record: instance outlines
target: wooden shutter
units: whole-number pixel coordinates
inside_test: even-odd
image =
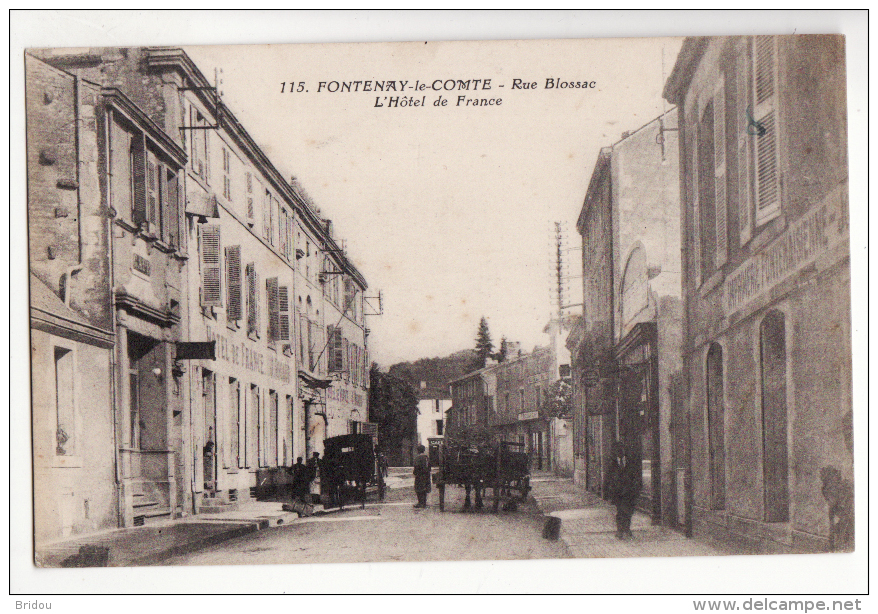
[[[315,346],[316,336],[314,332],[315,323],[310,320],[307,320],[307,325],[308,333],[307,337],[308,359],[309,370],[315,371]]]
[[[720,75],[720,84],[715,94],[713,108],[714,116],[713,120],[714,136],[714,172],[716,240],[715,265],[718,270],[727,260],[727,196],[726,173],[726,113],[724,75]]]
[[[229,384],[229,428],[228,432],[230,445],[229,446],[229,458],[230,464],[234,467],[241,467],[239,442],[240,432],[240,383],[236,380],[230,377]]]
[[[247,328],[248,334],[258,333],[258,305],[257,276],[254,263],[247,263],[245,271],[247,290]]]
[[[756,36],[754,40],[754,94],[756,107],[755,118],[762,128],[755,136],[756,144],[755,160],[756,172],[756,224],[763,224],[780,211],[779,189],[778,147],[776,68],[776,40],[774,36]]]
[[[146,211],[147,220],[151,226],[158,226],[159,184],[159,177],[161,165],[157,162],[152,153],[147,153],[147,160]]]
[[[351,365],[351,357],[350,350],[351,348],[349,340],[346,338],[342,338],[343,345],[343,349],[344,363],[342,371],[343,371],[345,380],[348,381],[350,380]]]
[[[264,196],[263,203],[263,238],[268,239],[271,235],[271,223],[270,219],[271,215],[271,196],[270,192],[266,191]]]
[[[269,439],[268,454],[268,464],[273,467],[277,467],[278,448],[277,444],[278,440],[278,432],[279,396],[276,391],[271,391],[269,400],[270,404],[269,412],[270,410],[268,434]]]
[[[266,284],[268,311],[268,342],[273,343],[279,338],[279,316],[278,293],[278,277],[266,278]]]
[[[698,108],[697,103],[694,108],[695,112],[691,122],[691,133],[687,139],[687,148],[690,153],[688,178],[691,194],[691,222],[690,227],[692,234],[692,248],[689,254],[690,274],[694,275],[696,287],[700,287],[702,282],[701,267],[701,234],[700,230],[699,179],[698,152],[699,148],[698,127]]]
[[[279,286],[278,291],[279,331],[279,337],[281,341],[289,343],[290,339],[290,319],[289,296],[289,290],[287,286]]]
[[[164,188],[165,200],[165,211],[162,216],[163,221],[166,220],[165,231],[165,236],[171,246],[180,248],[181,216],[179,206],[178,177],[176,171],[166,167],[164,175],[166,179]]]
[[[141,134],[132,139],[131,159],[133,191],[133,201],[132,220],[137,227],[147,221],[147,197],[146,193],[147,175],[147,164],[144,138]]]
[[[200,236],[202,285],[201,304],[205,307],[221,307],[221,284],[220,251],[221,243],[220,226],[215,224],[204,224],[199,227]]]
[[[299,334],[298,335],[299,340],[298,349],[298,361],[301,366],[306,366],[306,345],[308,336],[307,321],[303,314],[299,314],[298,321]]]
[[[253,220],[255,217],[254,205],[253,196],[253,177],[251,173],[247,171],[246,176],[247,202],[247,216],[248,220]]]
[[[750,146],[751,138],[748,134],[749,123],[747,115],[752,112],[749,99],[749,53],[746,45],[740,51],[737,62],[736,88],[737,92],[736,111],[737,122],[735,128],[737,133],[738,209],[739,244],[743,246],[751,239],[752,227],[752,210],[750,190]]]
[[[341,371],[341,357],[339,351],[340,329],[330,324],[327,328],[328,352],[328,363],[327,370],[332,373],[339,372]]]
[[[132,191],[132,164],[131,135],[114,120],[111,125],[111,140],[110,163],[112,178],[112,194],[113,200],[111,204],[118,214],[130,221],[133,210]]]
[[[227,274],[227,319],[230,321],[236,321],[242,319],[241,256],[241,246],[228,246],[225,251]]]

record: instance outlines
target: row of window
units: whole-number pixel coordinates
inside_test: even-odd
[[[111,123],[110,152],[110,187],[113,204],[121,218],[171,247],[184,250],[186,232],[183,212],[181,208],[180,187],[178,179],[178,169],[143,132],[115,118]]]
[[[736,51],[735,61],[722,71],[713,87],[699,97],[695,104],[695,113],[687,127],[686,150],[689,164],[687,193],[696,244],[693,256],[693,268],[698,286],[724,265],[728,258],[730,237],[737,238],[739,246],[746,245],[756,229],[780,214],[778,130],[777,39],[773,36],[756,36],[745,40]],[[737,229],[728,224],[731,210],[737,214]],[[729,197],[736,194],[737,202]]]
[[[366,381],[367,361],[365,350],[343,336],[343,332],[340,327],[329,325],[327,331],[328,372],[333,373],[339,373],[346,380],[357,386],[364,386]]]
[[[259,275],[255,262],[243,263],[241,245],[222,247],[221,228],[219,224],[200,224],[199,229],[199,246],[201,274],[201,305],[206,308],[225,308],[227,321],[236,324],[245,319],[248,336],[255,339],[262,337],[261,319],[266,318],[265,331],[267,344],[291,355],[295,345],[300,363],[313,371],[321,371],[328,358],[330,372],[344,373],[344,378],[360,386],[365,385],[367,364],[365,349],[342,337],[340,328],[330,326],[325,337],[319,322],[319,310],[313,314],[310,296],[298,311],[293,307],[290,286],[282,284],[278,277],[265,278],[265,304],[261,304],[261,293]],[[294,315],[298,315],[298,346],[295,342]],[[220,254],[224,255],[225,271],[223,271],[223,259]]]
[[[292,429],[292,418],[294,407],[294,398],[288,394],[283,397],[275,390],[263,390],[254,384],[247,385],[234,378],[228,378],[229,407],[228,426],[228,454],[224,454],[221,460],[224,468],[235,467],[241,468],[288,466],[293,455],[292,448],[294,439]]]
[[[319,272],[319,250],[306,238],[303,242],[301,234],[296,232],[293,211],[255,176],[241,161],[222,140],[219,145],[222,161],[222,196],[238,214],[246,217],[248,226],[252,229],[257,227],[257,214],[261,219],[261,237],[273,247],[288,261],[296,264],[299,271],[312,283],[316,283]],[[192,169],[207,185],[211,185],[210,147],[212,130],[202,129],[209,125],[206,119],[196,108],[192,107],[191,126],[189,143]],[[301,253],[296,255],[296,237],[302,246]]]

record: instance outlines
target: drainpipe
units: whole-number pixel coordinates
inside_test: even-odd
[[[81,271],[83,267],[82,209],[81,188],[80,184],[81,172],[80,167],[82,163],[80,150],[81,138],[80,131],[81,113],[80,109],[81,101],[81,78],[78,74],[74,76],[74,149],[76,158],[75,165],[76,194],[77,206],[77,221],[78,263],[65,269],[65,283],[64,302],[66,306],[70,308],[71,284],[73,275]]]
[[[114,340],[118,340],[116,317],[114,303],[115,281],[114,240],[113,232],[115,219],[115,209],[113,205],[112,192],[113,178],[111,158],[112,149],[111,134],[112,111],[108,109],[105,115],[104,135],[105,139],[106,190],[107,216],[107,232],[109,280],[109,302],[111,326]],[[110,381],[113,422],[114,464],[114,476],[117,501],[117,525],[122,527],[124,519],[124,499],[121,486],[122,479],[120,473],[118,418],[119,418],[117,377],[121,377],[116,359],[117,346],[110,354]]]

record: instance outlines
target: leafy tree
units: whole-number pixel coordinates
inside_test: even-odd
[[[477,370],[486,367],[487,359],[491,356],[494,347],[486,318],[482,315],[479,325],[475,341],[476,358],[473,364],[473,370]]]
[[[562,377],[554,382],[546,391],[546,395],[540,410],[543,415],[549,417],[569,417],[572,413],[572,385],[570,377]]]
[[[415,388],[402,379],[381,371],[376,363],[372,363],[370,370],[369,413],[369,420],[377,425],[379,444],[385,451],[391,464],[409,464],[411,460],[411,448],[416,441],[418,406],[418,398]]]

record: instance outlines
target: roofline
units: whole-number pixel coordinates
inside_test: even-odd
[[[165,152],[171,158],[182,167],[186,165],[188,157],[185,151],[160,127],[152,120],[132,101],[121,91],[114,87],[105,87],[100,90],[104,100],[138,128],[149,134],[153,141],[157,143]]]
[[[694,74],[694,66],[699,62],[707,47],[710,37],[687,37],[684,41],[673,68],[664,86],[662,96],[672,104],[679,105],[683,103],[683,94],[690,84]]]
[[[310,229],[323,243],[329,256],[337,261],[341,268],[353,278],[364,291],[368,288],[368,283],[362,274],[341,251],[337,243],[326,231],[325,223],[280,173],[232,112],[220,99],[214,100],[209,93],[210,89],[196,89],[192,91],[208,109],[219,109],[225,123],[226,132],[238,141],[238,144],[257,166],[263,168],[266,176],[277,191],[284,195]],[[197,88],[208,88],[212,87],[198,67],[183,49],[178,47],[145,47],[146,65],[150,67],[177,70]]]

